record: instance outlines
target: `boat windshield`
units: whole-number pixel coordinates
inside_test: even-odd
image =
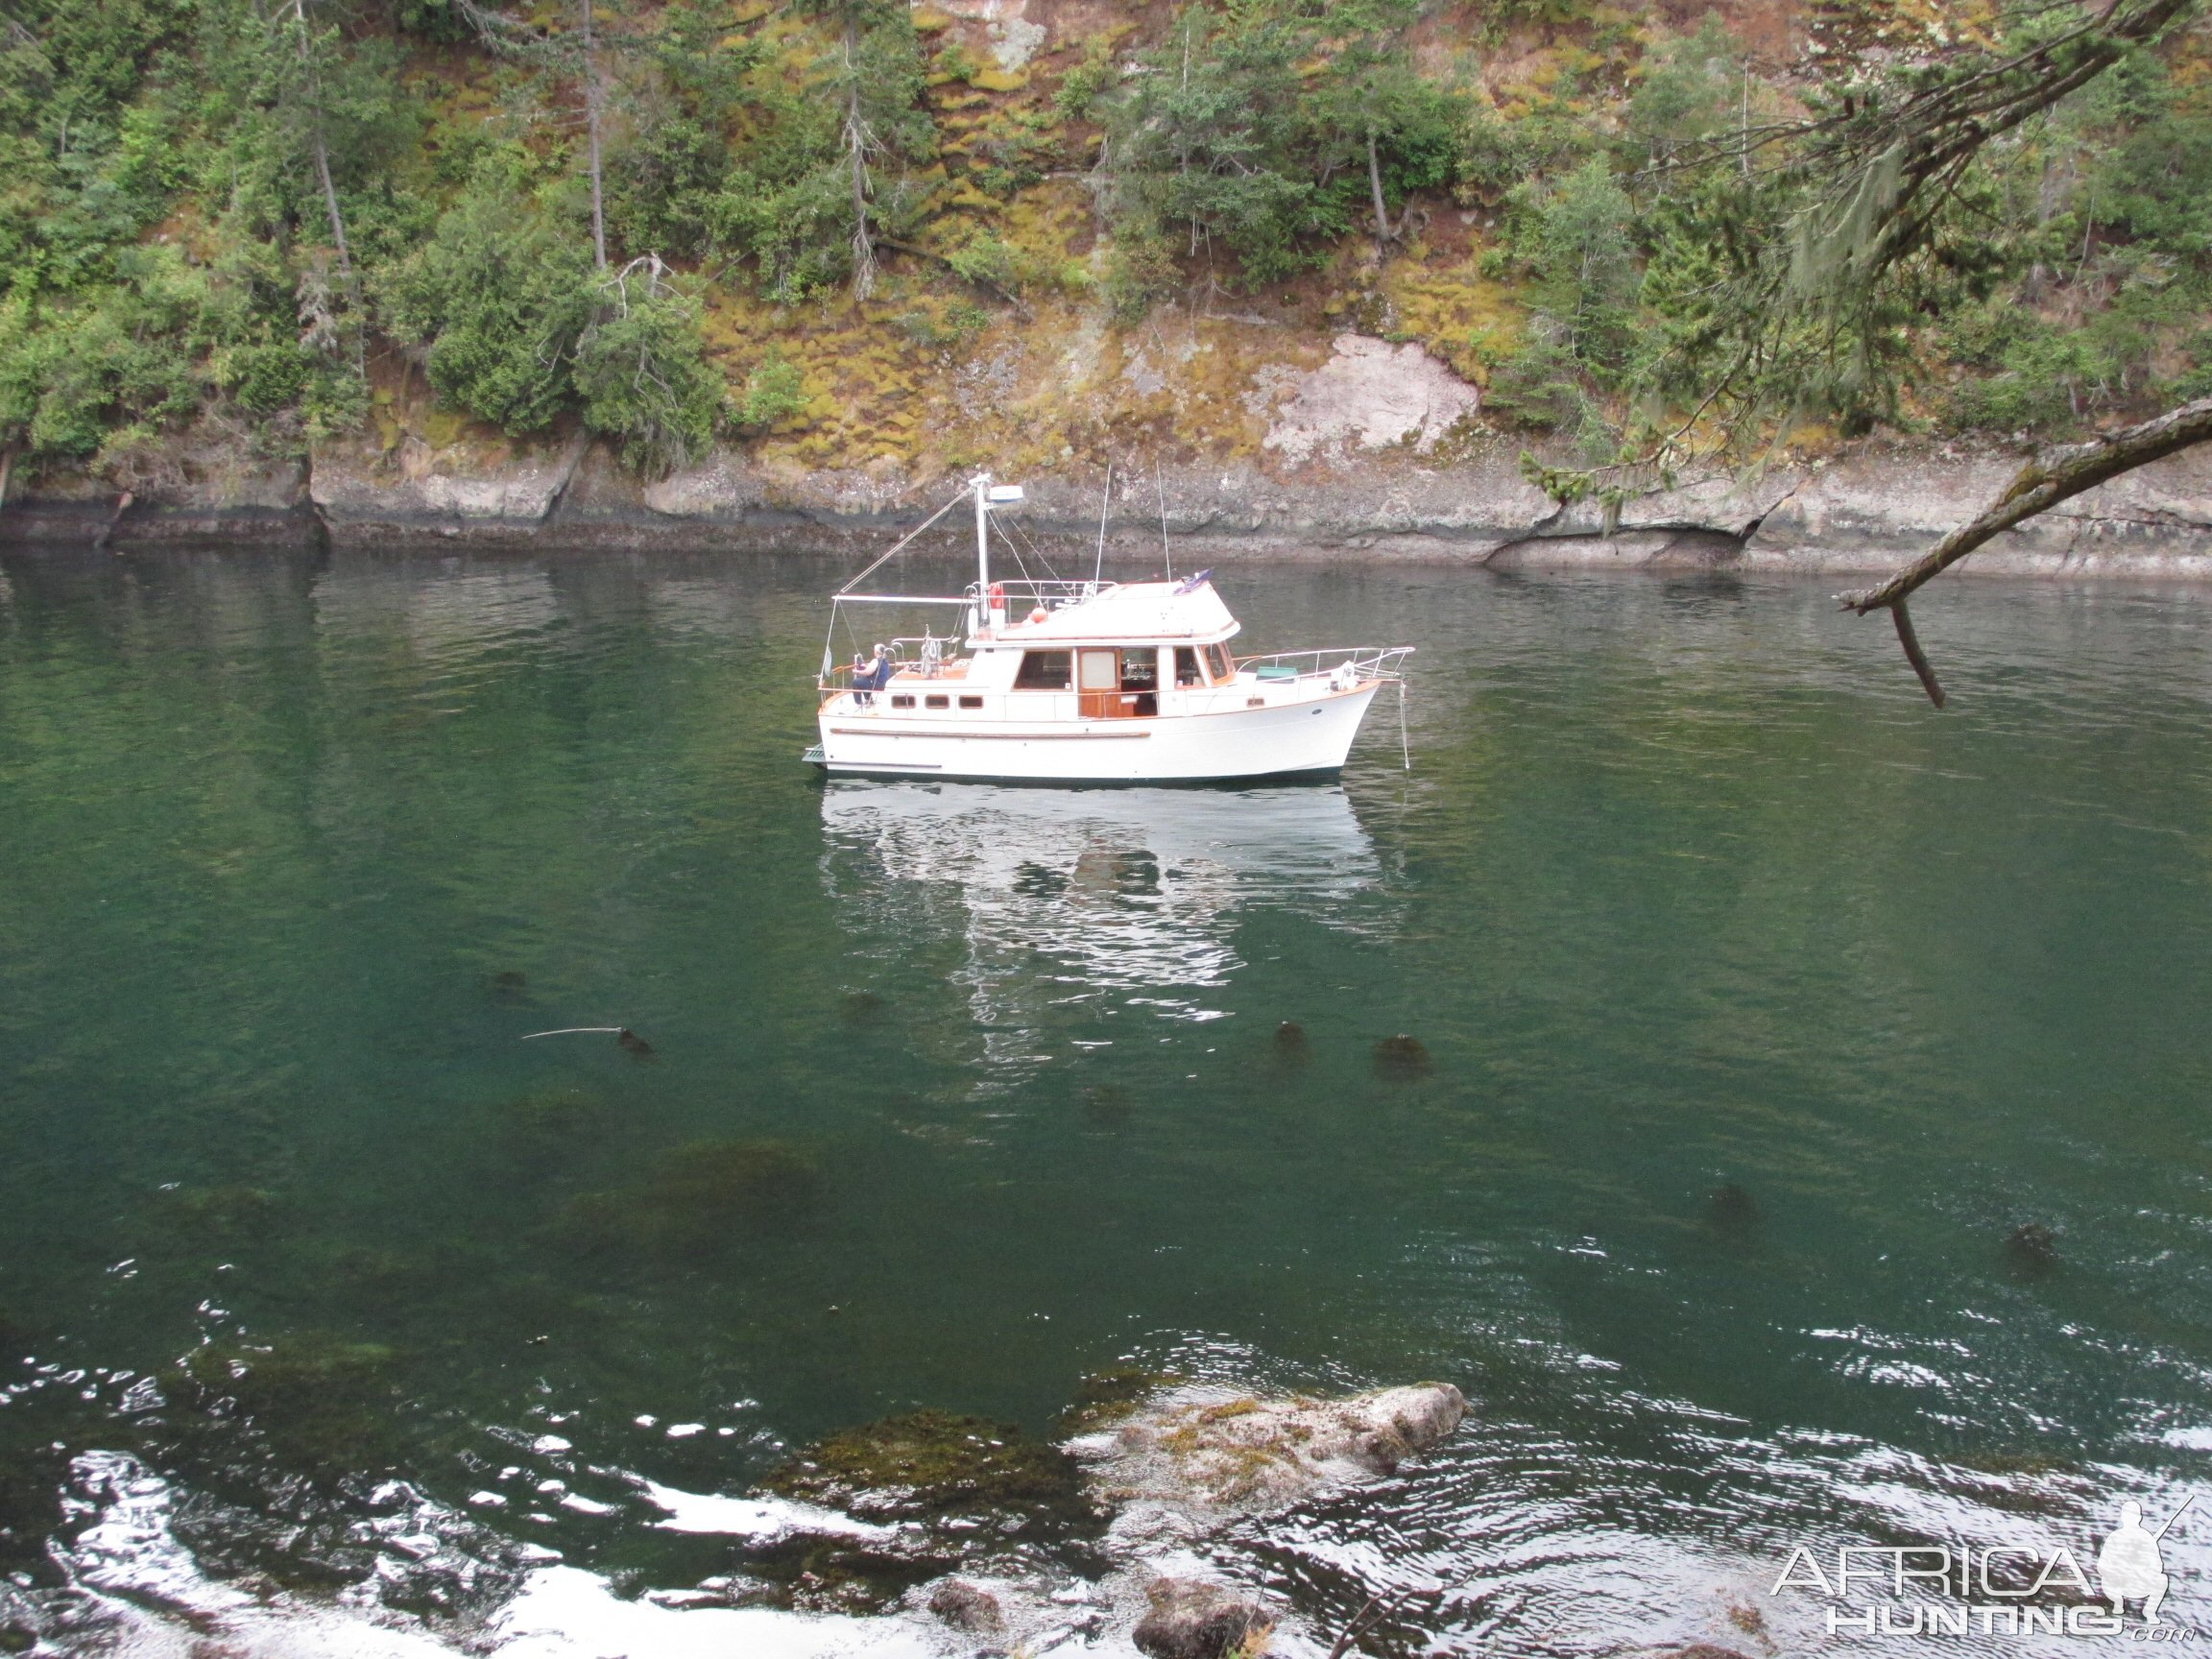
[[[1072,688],[1072,653],[1067,650],[1025,651],[1014,683],[1017,689],[1069,690]]]

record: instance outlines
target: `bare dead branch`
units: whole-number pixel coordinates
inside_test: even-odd
[[[1890,611],[1902,647],[1934,704],[1940,709],[1947,701],[1910,621],[1905,601],[1913,591],[2000,534],[2063,501],[2150,463],[2212,439],[2212,397],[2190,401],[2151,420],[2087,443],[2059,449],[2030,463],[1990,508],[1944,537],[1930,552],[1872,589],[1839,594],[1839,605],[1862,615],[1883,609]]]
[[[1944,708],[1947,698],[1920,643],[1911,620],[1907,604],[1901,599],[1889,607],[1896,633],[1910,663],[1914,670],[1933,704],[1938,709]]]
[[[1914,590],[2001,533],[2064,500],[2156,460],[2212,439],[2212,397],[2190,401],[2151,420],[2082,445],[2064,447],[2028,465],[1992,507],[1943,538],[1930,552],[1875,588],[1838,596],[1841,605],[1862,614],[1898,604]]]

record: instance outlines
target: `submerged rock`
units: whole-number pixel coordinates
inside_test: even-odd
[[[1390,1081],[1413,1081],[1427,1076],[1431,1069],[1431,1057],[1424,1045],[1411,1036],[1401,1033],[1378,1042],[1373,1051],[1375,1070],[1378,1076]]]
[[[655,1162],[645,1180],[621,1189],[581,1195],[565,1208],[560,1223],[563,1234],[582,1248],[658,1256],[688,1256],[711,1251],[730,1241],[733,1228],[786,1222],[815,1202],[820,1192],[819,1168],[810,1154],[779,1140],[695,1142],[670,1151]]]
[[[1083,1108],[1086,1117],[1094,1123],[1104,1128],[1118,1128],[1128,1123],[1133,1114],[1128,1090],[1118,1084],[1095,1084],[1087,1089],[1084,1095]]]
[[[269,1343],[213,1344],[197,1350],[180,1362],[194,1403],[212,1416],[250,1424],[282,1461],[320,1474],[338,1476],[385,1468],[397,1455],[396,1420],[404,1401],[394,1375],[395,1352],[380,1344],[347,1342],[322,1334],[306,1333]]]
[[[840,1000],[840,1017],[846,1024],[856,1027],[870,1027],[882,1023],[888,1012],[887,1005],[881,996],[872,991],[862,990],[846,994]]]
[[[1150,1607],[1132,1631],[1134,1646],[1153,1659],[1230,1659],[1231,1655],[1260,1651],[1276,1622],[1265,1607],[1220,1585],[1201,1580],[1162,1578],[1147,1589]]]
[[[1080,1530],[1095,1530],[1098,1519],[1084,1494],[1081,1467],[1066,1451],[1032,1439],[1018,1428],[976,1416],[924,1409],[835,1432],[774,1471],[761,1483],[772,1493],[875,1520],[927,1520],[950,1514],[1017,1515]]]
[[[1149,1504],[1203,1518],[1279,1507],[1322,1490],[1394,1473],[1404,1459],[1447,1438],[1466,1416],[1466,1404],[1458,1389],[1442,1382],[1392,1387],[1337,1400],[1297,1397],[1267,1400],[1216,1388],[1179,1390],[1138,1411],[1113,1430],[1082,1437],[1070,1446],[1091,1465],[1094,1491],[1105,1503],[1123,1505]]]
[[[211,1242],[241,1242],[269,1238],[284,1230],[290,1219],[289,1207],[270,1190],[243,1184],[212,1187],[172,1187],[156,1193],[154,1213],[180,1232],[195,1235]]]
[[[1760,1206],[1748,1191],[1735,1182],[1727,1182],[1714,1189],[1708,1195],[1706,1213],[1709,1223],[1723,1233],[1742,1234],[1756,1226],[1761,1219]]]
[[[2058,1265],[2057,1237],[2054,1229],[2040,1222],[2027,1222],[2015,1228],[2005,1240],[2004,1253],[2008,1265],[2016,1276],[2030,1278],[2043,1276]]]
[[[512,1153],[535,1161],[552,1158],[573,1150],[576,1141],[611,1129],[617,1118],[612,1102],[593,1091],[578,1088],[556,1088],[510,1097],[493,1109],[502,1140]]]

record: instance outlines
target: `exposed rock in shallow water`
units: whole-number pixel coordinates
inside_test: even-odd
[[[1136,1413],[1117,1429],[1077,1439],[1070,1448],[1090,1466],[1094,1493],[1109,1505],[1164,1507],[1201,1519],[1279,1507],[1320,1491],[1394,1473],[1402,1461],[1451,1435],[1467,1414],[1464,1397],[1449,1383],[1421,1383],[1332,1400],[1300,1397],[1267,1400],[1216,1388],[1179,1390]]]
[[[950,1625],[965,1631],[979,1633],[995,1630],[1003,1625],[1003,1614],[998,1598],[983,1589],[960,1579],[948,1579],[933,1590],[926,1603],[930,1611]]]
[[[1078,1434],[1097,1431],[1133,1415],[1143,1404],[1184,1379],[1175,1374],[1130,1366],[1114,1366],[1091,1374],[1083,1380],[1074,1401],[1061,1415],[1058,1426],[1063,1434]]]
[[[771,1473],[762,1484],[773,1493],[878,1520],[927,1519],[946,1514],[1016,1515],[1095,1531],[1097,1518],[1083,1495],[1080,1466],[1067,1452],[1030,1439],[1019,1428],[974,1416],[926,1409],[838,1431]]]
[[[1153,1659],[1226,1659],[1229,1655],[1259,1648],[1276,1622],[1262,1605],[1216,1584],[1200,1580],[1163,1578],[1148,1588],[1149,1609],[1131,1633],[1136,1647]]]

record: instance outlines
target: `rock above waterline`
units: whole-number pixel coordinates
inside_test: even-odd
[[[1199,1580],[1163,1578],[1148,1588],[1151,1606],[1131,1633],[1135,1647],[1153,1659],[1222,1659],[1249,1647],[1256,1636],[1263,1639],[1276,1622],[1263,1606],[1215,1584]]]
[[[928,1520],[947,1515],[1021,1516],[1063,1529],[1096,1530],[1097,1521],[1082,1494],[1080,1468],[1066,1452],[1027,1437],[1019,1427],[974,1416],[925,1409],[840,1431],[771,1472],[762,1482],[767,1491],[875,1520]]]
[[[989,1592],[961,1579],[947,1579],[932,1592],[927,1602],[929,1610],[948,1624],[966,1631],[981,1632],[998,1629],[1004,1622],[998,1599]]]
[[[1405,1459],[1440,1442],[1457,1429],[1468,1409],[1462,1394],[1449,1383],[1430,1382],[1389,1388],[1335,1400],[1297,1397],[1267,1400],[1215,1388],[1180,1390],[1133,1414],[1113,1431],[1082,1437],[1070,1445],[1090,1466],[1094,1491],[1103,1503],[1116,1506],[1163,1506],[1190,1513],[1250,1511],[1277,1507],[1324,1490],[1394,1473]]]

